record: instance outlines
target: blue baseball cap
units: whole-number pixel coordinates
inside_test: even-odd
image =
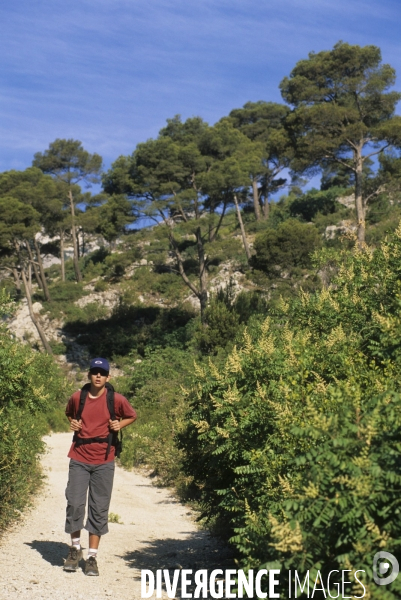
[[[106,359],[102,358],[95,358],[90,361],[90,366],[89,368],[90,370],[98,368],[108,372],[110,371],[110,367],[109,363]]]

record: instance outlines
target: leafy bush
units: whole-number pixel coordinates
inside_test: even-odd
[[[401,422],[401,315],[401,225],[393,236],[374,250],[321,254],[320,267],[329,260],[337,264],[338,274],[331,290],[325,289],[313,295],[302,293],[292,302],[283,302],[273,315],[258,325],[253,320],[240,345],[232,350],[223,369],[202,365],[198,368],[196,384],[186,398],[190,406],[177,439],[179,448],[185,452],[184,466],[187,476],[193,478],[192,495],[200,502],[207,517],[222,524],[240,554],[244,566],[255,568],[273,562],[285,570],[321,572],[323,577],[332,569],[365,570],[370,598],[397,599],[401,592],[401,580],[384,588],[371,583],[371,568],[374,554],[384,548],[397,556],[401,543],[401,448],[399,437]]]
[[[238,295],[233,303],[233,307],[237,314],[238,314],[240,323],[247,323],[251,317],[255,315],[267,315],[268,311],[268,302],[265,296],[259,292],[255,291],[251,292],[242,291]]]
[[[89,293],[83,289],[83,284],[72,281],[68,281],[64,282],[59,281],[49,286],[49,290],[51,295],[52,301],[56,303],[69,302],[74,302]]]
[[[66,354],[67,348],[65,344],[64,343],[60,341],[50,340],[50,342],[49,343],[53,353],[57,355],[61,355]]]
[[[279,275],[284,270],[290,270],[297,267],[304,268],[310,268],[312,264],[310,255],[321,246],[321,238],[316,228],[312,225],[304,224],[294,219],[289,219],[279,225],[276,230],[268,229],[255,238],[254,248],[257,254],[252,257],[252,266],[256,269],[266,272],[270,276],[274,277]]]
[[[74,321],[69,321],[65,327],[66,332],[75,335],[80,334],[80,343],[86,345],[92,355],[101,355],[109,357],[126,356],[133,352],[143,356],[146,348],[154,348],[160,346],[182,347],[188,338],[189,334],[186,328],[187,323],[193,318],[194,312],[180,308],[165,309],[153,306],[129,306],[122,303],[115,307],[111,316],[100,318],[91,321],[80,317]]]
[[[305,194],[294,199],[290,206],[290,215],[293,217],[299,217],[308,222],[312,221],[318,213],[325,215],[332,214],[343,208],[342,205],[337,202],[337,198],[347,194],[347,189],[336,187],[331,187],[330,189],[323,191],[313,189]]]
[[[110,279],[116,279],[120,278],[124,275],[125,271],[131,264],[133,262],[131,256],[126,253],[117,252],[112,254],[108,255],[105,260],[105,265],[107,268],[107,274]]]
[[[233,342],[238,332],[239,322],[239,316],[232,308],[228,307],[226,303],[213,298],[205,311],[205,319],[208,326],[199,325],[194,337],[194,342],[201,352],[205,354],[212,354],[216,352],[218,348],[225,348],[227,344]]]
[[[28,345],[23,345],[13,340],[2,327],[0,338],[0,388],[2,392],[0,399],[0,529],[4,528],[28,502],[30,493],[36,489],[41,481],[37,458],[39,453],[43,450],[42,435],[49,431],[51,424],[58,421],[62,411],[61,398],[64,406],[64,382],[57,367],[50,356],[33,352]],[[0,313],[8,310],[9,302],[3,294],[0,300]]]
[[[142,362],[134,362],[132,376],[124,380],[121,391],[126,394],[141,416],[137,423],[124,434],[124,451],[121,456],[122,465],[129,466],[145,464],[152,467],[154,475],[158,476],[161,483],[168,485],[174,483],[178,488],[184,484],[184,479],[181,468],[181,453],[174,444],[173,440],[178,421],[182,418],[184,407],[182,400],[183,394],[181,387],[189,384],[192,379],[193,367],[193,359],[187,351],[170,347],[146,350]]]

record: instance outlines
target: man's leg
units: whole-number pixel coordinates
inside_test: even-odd
[[[85,513],[86,499],[90,476],[88,465],[71,459],[69,469],[69,477],[66,490],[66,497],[67,501],[65,531],[71,535],[71,544],[68,556],[64,565],[64,570],[71,571],[75,571],[78,567],[79,561],[82,557],[82,551],[80,545],[80,531],[83,526],[83,522]]]
[[[99,536],[95,534],[89,533],[89,548],[92,549],[98,549],[100,541],[100,536]]]
[[[81,549],[80,538],[80,530],[72,533],[71,534],[71,545],[75,547],[79,550]]]
[[[96,561],[98,548],[100,541],[100,537],[108,532],[108,514],[113,484],[114,472],[114,462],[94,466],[91,475],[89,486],[88,509],[88,519],[85,527],[89,532],[89,541],[88,560],[86,561],[85,572],[88,575],[99,575]]]

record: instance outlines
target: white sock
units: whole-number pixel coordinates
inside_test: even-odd
[[[73,546],[79,550],[81,549],[80,543],[80,539],[79,537],[77,538],[71,538],[72,546]]]
[[[88,553],[88,558],[92,556],[96,558],[97,556],[98,549],[95,549],[89,548]]]

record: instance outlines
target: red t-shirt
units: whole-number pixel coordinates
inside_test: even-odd
[[[102,395],[96,398],[91,398],[88,393],[85,403],[81,418],[82,420],[82,428],[78,435],[84,438],[91,438],[96,437],[107,438],[110,432],[109,426],[110,414],[107,406],[106,393],[106,388]],[[105,457],[107,448],[107,442],[102,443],[96,442],[88,444],[83,444],[75,448],[75,442],[73,442],[69,452],[68,457],[77,461],[93,464],[101,464],[114,461],[115,455],[115,447],[111,446],[107,461]],[[136,418],[136,412],[125,397],[115,392],[114,397],[114,404],[116,419],[125,418]],[[76,391],[71,397],[68,402],[65,413],[69,417],[75,418],[79,407],[80,395],[80,391]]]

